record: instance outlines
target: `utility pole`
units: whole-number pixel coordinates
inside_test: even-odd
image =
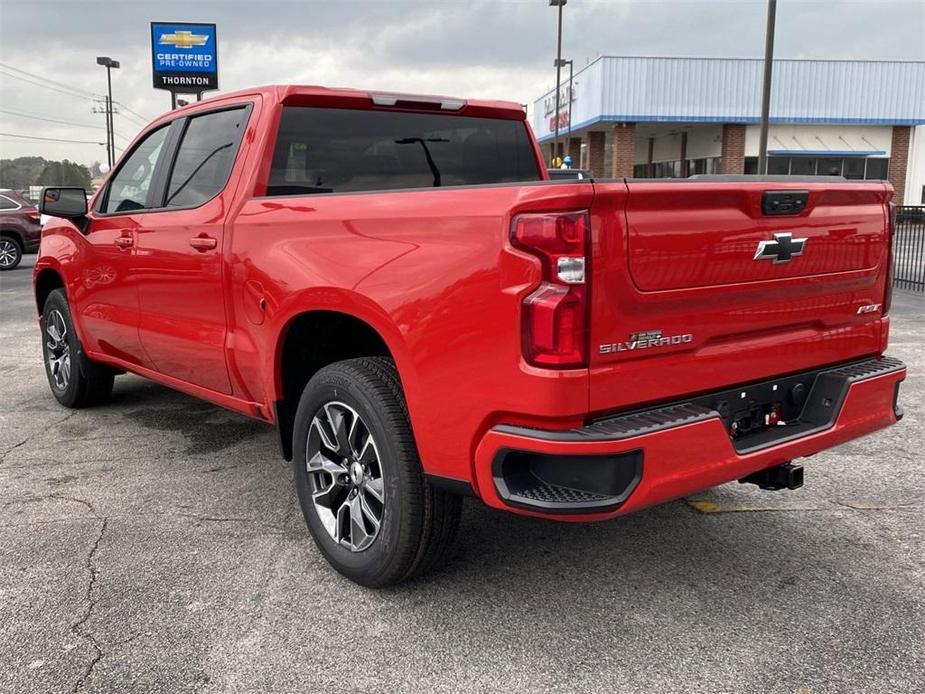
[[[553,158],[558,157],[559,143],[559,123],[561,72],[562,17],[563,9],[568,0],[549,0],[549,5],[558,8],[557,54],[555,63],[556,69],[556,84],[555,107],[554,117],[555,127],[554,149]]]
[[[760,133],[758,164],[758,175],[767,175],[767,148],[771,90],[774,39],[775,35],[776,7],[776,0],[768,0],[765,52]]]
[[[110,140],[109,115],[109,110],[107,100],[105,97],[102,101],[96,102],[98,104],[92,108],[92,113],[97,114],[103,114],[105,118],[106,140],[105,144],[106,150],[107,165],[111,167],[112,157],[112,144]]]
[[[97,64],[106,68],[107,76],[106,119],[107,145],[108,165],[111,169],[115,163],[115,150],[114,137],[113,114],[112,88],[111,81],[111,69],[116,69],[120,68],[120,63],[108,57],[96,57]]]
[[[114,64],[107,67],[107,87],[108,109],[108,122],[109,130],[108,135],[112,160],[109,167],[113,167],[116,161],[114,129],[114,113],[112,96],[111,73],[111,67],[119,67],[119,61],[110,61]]]

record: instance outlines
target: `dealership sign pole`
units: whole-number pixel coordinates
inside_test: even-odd
[[[216,24],[166,22],[151,22],[153,81],[154,88],[170,91],[172,108],[177,108],[177,94],[196,94],[199,100],[204,91],[218,89],[217,37]]]

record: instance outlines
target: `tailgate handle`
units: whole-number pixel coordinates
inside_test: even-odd
[[[809,195],[809,191],[764,191],[762,195],[762,213],[767,216],[788,215],[794,215],[799,214],[805,209]]]

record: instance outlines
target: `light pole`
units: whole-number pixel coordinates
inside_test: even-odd
[[[562,62],[561,55],[562,33],[562,16],[563,8],[566,4],[568,0],[549,0],[549,5],[558,8],[557,56],[555,61],[556,73],[555,119],[555,133],[553,159],[558,156],[559,140],[559,127],[560,93],[560,81]]]
[[[769,0],[768,5],[763,83],[758,165],[758,175],[767,175],[767,148],[772,72],[776,9],[776,0]]]
[[[571,110],[573,97],[572,93],[573,85],[573,60],[557,59],[557,67],[569,66],[569,76],[567,97],[568,101],[568,106],[567,110],[568,116],[568,125],[566,141],[564,149],[564,154],[569,154],[569,150],[571,146],[572,115]],[[558,111],[556,116],[558,120]]]
[[[107,57],[97,57],[96,61],[98,65],[106,67],[107,73],[107,93],[106,110],[107,148],[108,164],[111,170],[115,162],[114,128],[113,123],[113,112],[111,78],[111,69],[120,69],[120,62]]]

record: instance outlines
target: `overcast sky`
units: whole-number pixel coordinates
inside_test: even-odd
[[[52,159],[67,158],[85,163],[106,158],[100,145],[16,140],[7,134],[90,141],[104,140],[103,116],[92,114],[93,101],[48,89],[47,78],[86,92],[105,92],[105,69],[95,66],[95,56],[108,55],[122,62],[113,75],[114,98],[129,108],[116,117],[117,146],[124,147],[145,122],[169,108],[169,93],[152,89],[149,21],[215,22],[218,26],[221,89],[225,91],[266,83],[301,83],[506,99],[530,104],[554,83],[556,15],[546,0],[444,1],[327,2],[250,0],[246,2],[193,0],[185,2],[0,0],[0,134],[0,158],[36,154]],[[563,56],[573,58],[577,68],[599,55],[720,56],[759,57],[763,54],[766,2],[744,0],[569,0],[564,16]],[[778,0],[777,58],[925,59],[925,2],[921,0]],[[55,123],[35,117],[93,126]]]

